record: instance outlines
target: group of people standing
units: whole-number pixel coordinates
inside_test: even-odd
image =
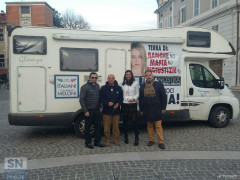
[[[163,84],[160,82],[154,81],[152,72],[147,70],[145,73],[146,82],[140,85],[140,89],[138,83],[134,77],[132,71],[128,70],[125,73],[122,84],[118,84],[113,74],[109,74],[105,85],[100,88],[99,84],[97,82],[98,75],[94,72],[90,73],[89,81],[81,87],[80,96],[80,103],[85,116],[85,144],[87,148],[92,149],[96,146],[101,147],[110,146],[110,139],[111,125],[112,129],[113,145],[120,146],[119,137],[120,134],[119,129],[120,114],[122,113],[124,134],[124,141],[127,145],[129,143],[128,136],[128,124],[130,120],[132,121],[135,137],[134,145],[138,147],[139,141],[139,137],[137,113],[137,105],[139,100],[139,108],[141,114],[147,122],[147,127],[149,139],[147,146],[152,146],[154,143],[154,125],[158,138],[158,144],[160,149],[165,149],[164,141],[163,140],[162,117],[165,112],[167,104],[167,98]],[[104,130],[105,142],[103,145],[101,142],[101,135],[100,131],[101,125],[101,116],[100,107],[102,107],[102,113]],[[92,124],[94,124],[95,133],[94,146],[92,144],[90,129]]]

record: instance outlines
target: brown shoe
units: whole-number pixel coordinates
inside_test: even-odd
[[[120,144],[118,139],[114,139],[113,142],[114,145],[119,146]]]
[[[152,146],[154,143],[154,141],[149,141],[147,144],[147,146]]]
[[[105,141],[105,146],[110,146],[110,141],[111,140],[107,139]]]

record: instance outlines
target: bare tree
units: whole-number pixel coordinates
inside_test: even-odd
[[[62,19],[63,25],[65,28],[74,29],[83,29],[87,30],[90,29],[90,25],[89,24],[81,15],[76,13],[73,9],[66,9],[62,14]]]

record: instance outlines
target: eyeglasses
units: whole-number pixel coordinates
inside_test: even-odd
[[[97,77],[91,77],[91,79],[97,79]]]

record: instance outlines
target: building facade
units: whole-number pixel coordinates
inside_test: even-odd
[[[52,8],[48,3],[44,2],[6,2],[6,7],[7,23],[13,23],[17,25],[24,26],[33,26],[52,27],[53,25],[53,10]]]
[[[180,26],[197,26],[205,28],[212,29],[218,32],[224,36],[228,41],[232,43],[237,53],[237,54],[234,58],[225,60],[218,60],[210,62],[210,66],[215,72],[219,76],[224,78],[226,83],[232,86],[239,85],[240,76],[239,69],[239,10],[240,0],[157,0],[158,8],[155,12],[158,17],[158,28],[166,28]]]
[[[7,50],[7,38],[6,21],[6,14],[3,12],[1,12],[0,15],[0,75],[3,74],[7,74],[8,64],[7,62],[8,58],[7,53],[8,55]]]

